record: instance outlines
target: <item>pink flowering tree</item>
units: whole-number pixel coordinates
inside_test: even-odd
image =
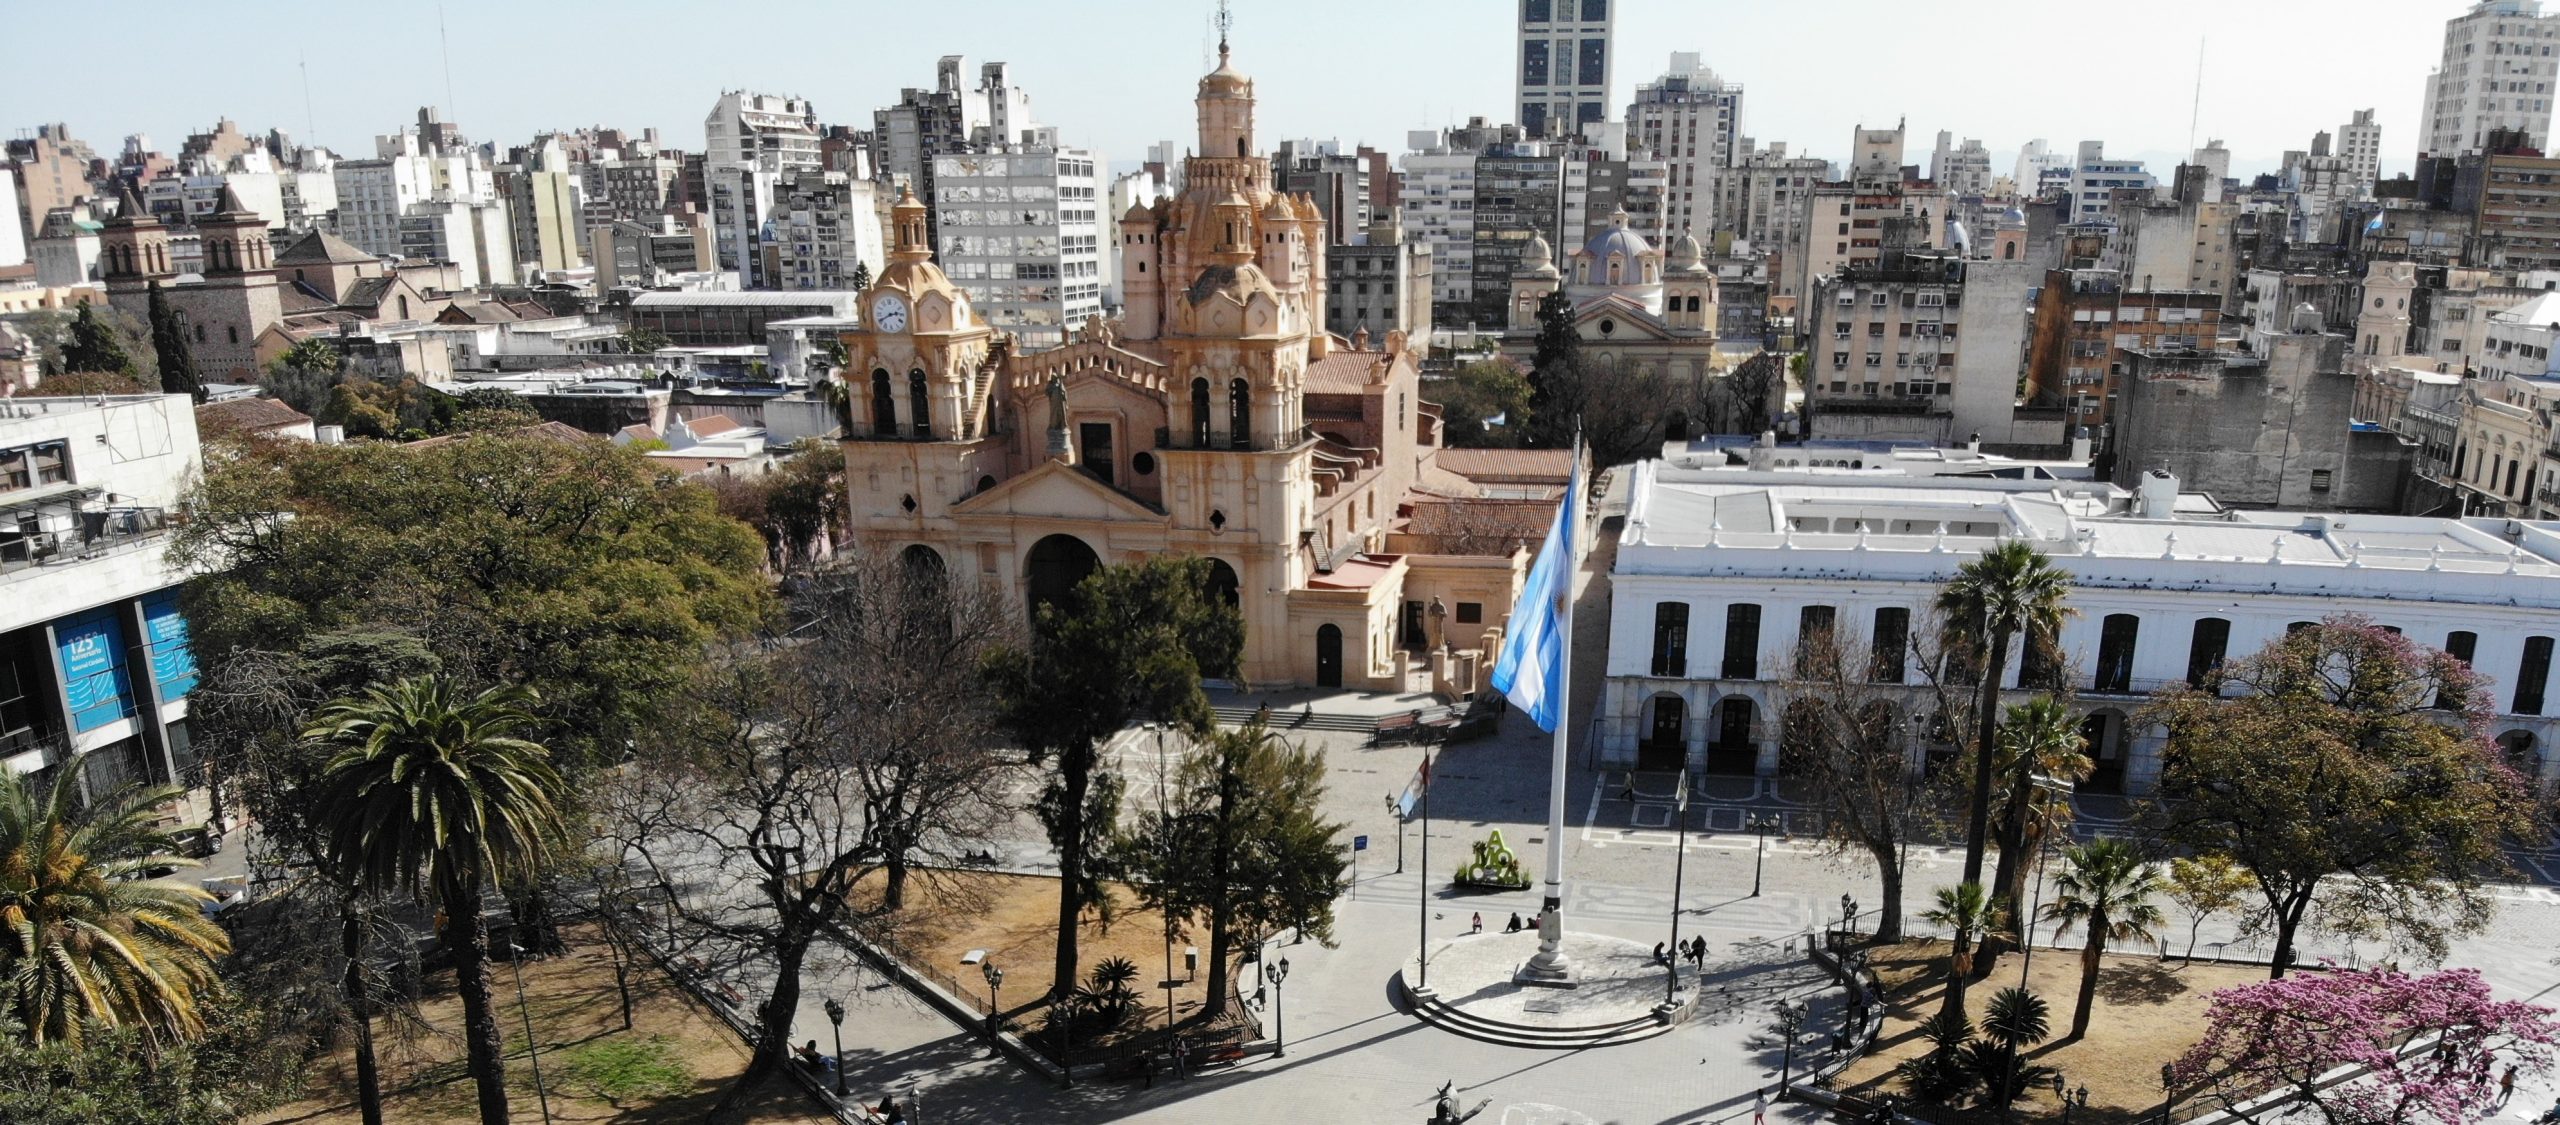
[[[2415,976],[2388,969],[2304,973],[2222,990],[2211,998],[2205,1037],[2171,1066],[2178,1087],[2215,1100],[2243,1120],[2308,1119],[2339,1125],[2467,1125],[2490,1116],[2504,1066],[2536,1074],[2548,1068],[2559,1029],[2548,1007],[2495,999],[2477,970],[2458,969]],[[2243,1113],[2246,1103],[2282,1092],[2294,1095]],[[2321,1080],[2348,1066],[2363,1071],[2321,1088]]]

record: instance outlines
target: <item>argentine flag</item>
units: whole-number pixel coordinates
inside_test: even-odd
[[[1570,483],[1517,602],[1490,682],[1533,720],[1542,731],[1555,732],[1563,720],[1567,693],[1567,667],[1570,656],[1568,602],[1578,566],[1578,532],[1585,488],[1581,467],[1581,451],[1577,441]]]

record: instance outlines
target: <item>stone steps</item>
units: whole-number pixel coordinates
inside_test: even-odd
[[[1302,710],[1276,709],[1270,715],[1269,723],[1274,731],[1309,730],[1368,733],[1374,730],[1378,716],[1318,712],[1301,722]],[[1219,726],[1241,727],[1249,724],[1256,712],[1256,708],[1219,706],[1212,708]]]
[[[1552,1049],[1579,1049],[1631,1043],[1668,1033],[1678,1024],[1681,1013],[1673,1013],[1669,1019],[1654,1013],[1615,1022],[1585,1026],[1549,1027],[1514,1024],[1472,1015],[1442,1000],[1437,994],[1416,996],[1400,972],[1397,985],[1419,1018],[1441,1029],[1476,1040],[1510,1046]],[[1683,1009],[1695,1002],[1695,990],[1681,995]]]

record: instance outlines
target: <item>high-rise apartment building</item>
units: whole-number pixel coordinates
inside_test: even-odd
[[[2085,141],[2080,144],[2077,158],[2072,167],[2069,191],[2072,221],[2080,223],[2112,223],[2115,212],[2115,192],[2128,189],[2148,198],[2157,191],[2157,181],[2139,161],[2108,160],[2104,155],[2102,141]]]
[[[2355,196],[2368,197],[2378,176],[2378,158],[2381,129],[2374,119],[2375,110],[2363,109],[2354,112],[2352,120],[2338,129],[2335,152],[2344,160],[2356,186]]]
[[[778,172],[820,167],[819,132],[813,107],[805,99],[739,91],[724,91],[705,121],[705,158],[711,167],[753,161]]]
[[[31,241],[52,210],[98,194],[88,177],[99,159],[89,145],[70,136],[66,124],[38,125],[34,136],[7,141],[5,153],[15,166],[17,191],[24,218],[23,232]]]
[[[1814,188],[1832,179],[1829,162],[1815,157],[1791,156],[1784,142],[1758,149],[1748,137],[1742,139],[1743,156],[1723,175],[1711,221],[1712,230],[1728,232],[1760,249],[1784,249],[1796,246],[1802,236]]]
[[[548,271],[572,270],[584,263],[586,193],[582,181],[557,136],[545,136],[536,146],[515,150],[515,158],[495,169],[496,182],[509,203],[514,258],[519,262]]]
[[[1955,198],[1986,197],[1992,193],[1993,176],[1990,156],[1982,141],[1972,138],[1965,139],[1960,146],[1950,147],[1951,133],[1940,131],[1929,177]]]
[[[885,246],[876,183],[835,171],[801,171],[784,180],[776,194],[769,228],[776,266],[771,288],[809,290],[844,290],[853,288],[858,264],[865,275],[875,276],[885,263]]]
[[[1696,52],[1673,52],[1666,72],[1652,83],[1640,85],[1626,115],[1630,146],[1648,153],[1664,165],[1666,175],[1659,232],[1687,230],[1711,231],[1716,225],[1716,202],[1723,174],[1745,156],[1739,133],[1744,89],[1740,84],[1728,84],[1702,65]]]
[[[1326,222],[1328,237],[1333,245],[1347,245],[1359,239],[1380,214],[1369,155],[1374,151],[1362,146],[1351,154],[1342,153],[1338,141],[1283,141],[1272,160],[1277,189],[1284,195],[1304,194],[1314,199]]]
[[[374,159],[337,161],[332,170],[339,205],[334,213],[338,236],[368,253],[387,256],[432,257],[456,262],[466,286],[514,280],[512,225],[492,169],[478,150],[464,145],[449,148],[444,138],[460,136],[453,125],[435,120],[431,110],[421,110],[421,125],[404,126],[399,133],[377,137]]]
[[[1814,186],[1802,234],[1791,246],[1795,255],[1775,281],[1777,304],[1788,304],[1811,290],[1813,279],[1828,277],[1843,266],[1865,266],[1879,261],[1885,255],[1887,227],[1893,224],[1907,243],[1895,248],[1910,252],[1940,247],[1949,210],[1946,194],[1936,183],[1908,177],[1902,162],[1904,127],[1854,130],[1854,158],[1846,180]]]
[[[1565,157],[1537,141],[1490,144],[1475,159],[1471,237],[1471,259],[1473,324],[1485,328],[1501,328],[1508,323],[1512,281],[1533,238],[1559,242],[1565,187]]]
[[[2549,144],[2555,81],[2560,81],[2560,16],[2544,15],[2540,0],[2478,0],[2469,12],[2447,21],[2441,62],[2428,81],[2423,109],[2420,154],[2448,157],[2485,149],[2491,129],[2522,130],[2530,147],[2541,148]]]
[[[934,158],[932,176],[937,189],[940,235],[934,258],[988,326],[1012,333],[1026,353],[1064,345],[1070,331],[1102,312],[1103,268],[1100,258],[1100,187],[1094,154],[1086,150],[1060,147],[1050,142],[1005,146],[982,152],[947,153]]]
[[[1027,91],[1011,82],[1009,65],[1001,61],[982,64],[976,88],[962,86],[966,58],[951,54],[937,60],[937,84],[932,90],[905,88],[897,104],[875,111],[872,141],[880,173],[893,183],[911,186],[928,208],[928,236],[938,241],[934,157],[981,147],[1024,143],[1026,133],[1037,130]]]
[[[1611,69],[1613,52],[1611,0],[1519,0],[1518,39],[1515,75],[1518,122],[1529,137],[1568,137],[1609,118]]]
[[[1432,263],[1431,304],[1435,321],[1452,327],[1470,322],[1473,297],[1473,231],[1477,153],[1466,146],[1474,130],[1484,129],[1483,118],[1474,118],[1469,130],[1416,131],[1408,135],[1408,151],[1401,159],[1401,209],[1404,237],[1427,247]]]

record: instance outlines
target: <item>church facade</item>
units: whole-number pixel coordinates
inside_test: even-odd
[[[1544,237],[1534,235],[1511,282],[1509,313],[1500,352],[1525,370],[1532,364],[1539,327],[1539,307],[1549,294],[1563,290],[1586,360],[1618,363],[1683,379],[1702,395],[1715,366],[1717,348],[1718,280],[1694,237],[1684,232],[1671,242],[1667,255],[1631,228],[1623,208],[1611,215],[1611,225],[1571,252],[1560,270]]]
[[[1097,567],[1168,553],[1213,559],[1213,583],[1246,617],[1245,679],[1253,683],[1380,689],[1473,690],[1568,471],[1563,454],[1509,466],[1499,486],[1482,485],[1441,463],[1440,411],[1419,397],[1415,342],[1398,333],[1344,340],[1324,332],[1325,222],[1311,197],[1276,192],[1268,159],[1255,154],[1253,82],[1230,66],[1223,43],[1218,68],[1198,84],[1198,152],[1187,160],[1183,194],[1133,206],[1117,223],[1126,306],[1120,321],[1087,321],[1061,348],[1025,355],[989,326],[932,260],[924,207],[909,194],[895,205],[890,261],[860,300],[863,327],[844,335],[849,428],[844,440],[851,524],[858,539],[986,584],[1025,609],[1062,595]]]

